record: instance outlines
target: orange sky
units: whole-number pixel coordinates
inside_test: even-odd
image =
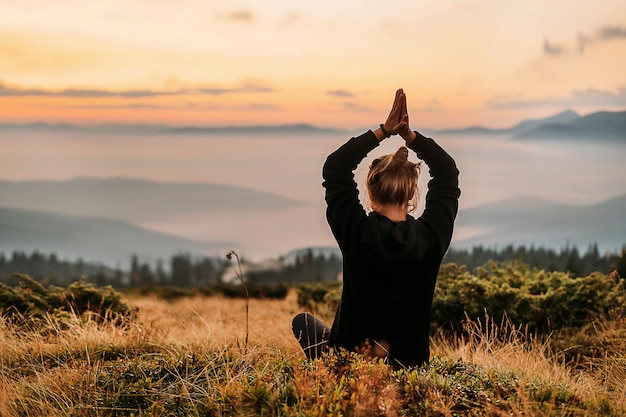
[[[0,5],[0,122],[157,123],[196,125],[238,125],[300,123],[349,128],[372,127],[383,121],[397,86],[406,90],[413,127],[435,128],[473,125],[508,126],[524,118],[548,116],[570,107],[584,114],[598,109],[619,110],[626,108],[626,3],[622,0],[572,1],[568,0],[511,2],[446,0],[430,1],[397,0],[293,1],[264,0],[220,2],[213,0],[112,0],[102,2],[23,0]]]

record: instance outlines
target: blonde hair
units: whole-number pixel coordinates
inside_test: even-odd
[[[405,147],[401,147],[393,154],[385,155],[374,160],[370,166],[366,181],[366,186],[368,193],[369,200],[373,210],[385,206],[396,206],[405,207],[410,212],[416,208],[418,195],[417,182],[420,170],[420,163],[415,163],[408,160],[408,149]]]

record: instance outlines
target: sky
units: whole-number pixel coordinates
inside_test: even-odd
[[[599,110],[626,110],[626,0],[515,0],[504,2],[496,0],[254,0],[250,1],[184,0],[7,0],[0,2],[0,123],[38,122],[99,124],[116,123],[219,126],[305,123],[347,129],[377,126],[387,115],[396,88],[405,88],[413,128],[446,128],[476,125],[507,128],[522,119],[545,117],[569,108],[583,114]]]

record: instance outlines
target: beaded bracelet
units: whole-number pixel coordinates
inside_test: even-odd
[[[384,138],[388,138],[392,135],[389,132],[388,133],[384,127],[384,124],[381,123],[380,126],[380,128],[384,136]]]

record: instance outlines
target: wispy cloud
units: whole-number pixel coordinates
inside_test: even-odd
[[[95,89],[72,88],[57,90],[50,90],[39,88],[22,88],[0,83],[0,97],[62,97],[85,98],[102,98],[111,97],[134,98],[144,98],[164,96],[193,95],[204,95],[217,96],[226,94],[241,93],[267,93],[274,92],[274,89],[266,85],[251,83],[247,83],[237,87],[205,87],[185,88],[165,90],[117,90]]]
[[[223,17],[226,20],[238,23],[252,23],[254,20],[254,16],[252,12],[248,10],[235,10],[224,14]]]
[[[344,102],[343,105],[344,108],[352,112],[372,112],[373,110],[372,108],[365,106],[362,105],[358,103],[352,102]]]
[[[331,91],[327,91],[326,94],[329,95],[341,98],[352,97],[356,96],[352,93],[348,91],[344,90],[333,90]]]
[[[607,25],[600,28],[590,35],[579,32],[576,37],[575,45],[566,46],[562,44],[557,44],[548,40],[544,40],[543,49],[544,54],[550,56],[554,57],[573,52],[577,52],[581,54],[585,53],[586,49],[591,45],[611,40],[620,39],[626,39],[626,26]]]
[[[486,106],[491,109],[516,109],[546,107],[595,106],[618,107],[626,106],[626,87],[619,87],[616,92],[612,91],[594,89],[578,90],[572,91],[569,96],[561,98],[554,98],[550,97],[530,100],[508,100],[502,99],[490,100],[486,102]]]
[[[55,105],[46,103],[31,103],[26,106],[36,108],[90,109],[129,109],[140,110],[144,109],[151,110],[160,109],[179,110],[183,109],[194,110],[231,111],[233,110],[240,111],[277,111],[282,110],[282,107],[269,103],[251,103],[240,105],[223,105],[212,103],[205,103],[190,102],[180,105],[169,105],[161,104],[139,103],[111,104],[82,104],[78,105],[68,104]]]
[[[555,44],[546,39],[547,40],[544,40],[543,50],[544,54],[552,56],[557,56],[563,54],[565,50],[564,47]]]
[[[626,27],[616,26],[606,26],[601,29],[598,34],[598,38],[603,39],[626,38]]]

